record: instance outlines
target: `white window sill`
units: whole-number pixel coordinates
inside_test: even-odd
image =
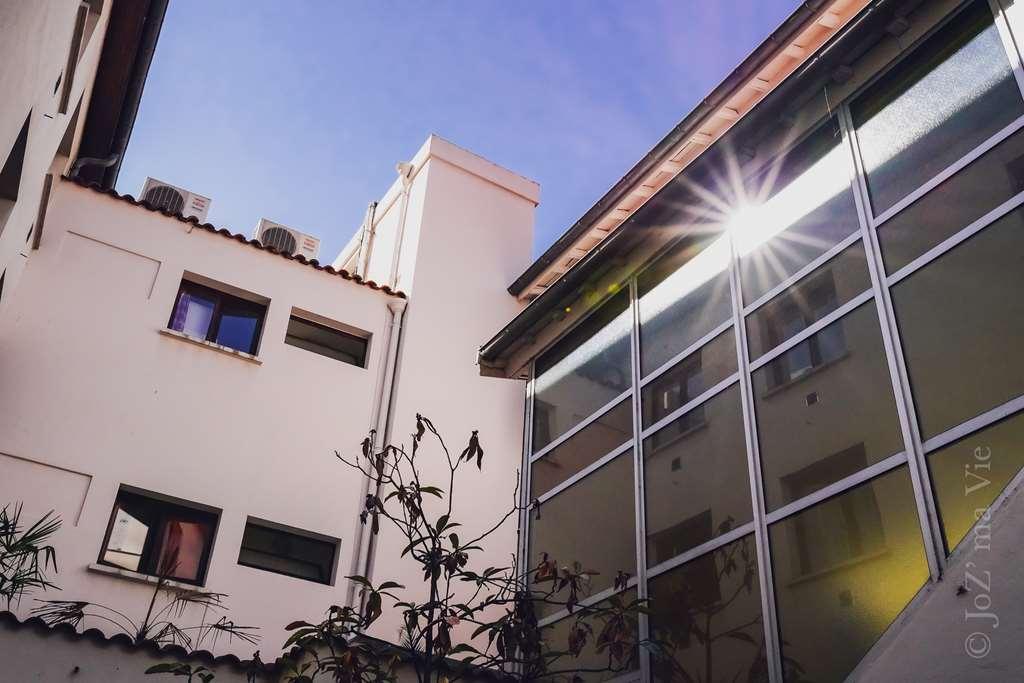
[[[103,574],[141,583],[146,583],[155,586],[158,582],[157,577],[113,566],[96,563],[88,564],[87,571]],[[162,584],[166,587],[175,589],[207,593],[210,592],[201,586],[172,580],[165,580]]]
[[[199,346],[206,347],[257,365],[262,365],[262,361],[257,356],[209,341],[191,336],[178,331],[165,328],[159,328],[158,332],[165,336],[182,340]]]

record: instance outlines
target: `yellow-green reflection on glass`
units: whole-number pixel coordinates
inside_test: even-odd
[[[651,676],[657,681],[758,681],[767,680],[757,560],[754,538],[751,534],[657,577],[649,581],[651,638],[652,642]]]
[[[976,521],[983,517],[988,507],[1024,465],[1024,414],[1019,414],[971,435],[932,453],[928,457],[933,486],[948,548],[952,550],[964,539]],[[987,543],[985,536],[979,534],[978,543]]]
[[[928,571],[909,473],[905,465],[871,481],[778,522],[769,528],[781,637],[790,680],[842,681],[927,580]],[[797,677],[795,665],[804,673]]]
[[[594,631],[577,657],[567,653],[570,632],[578,617],[566,617],[543,629],[544,644],[551,659],[547,660],[549,675],[537,677],[538,681],[561,683],[578,679],[584,683],[597,683],[613,680],[639,669],[639,649],[635,646],[639,639],[635,616],[631,619],[633,652],[622,659],[611,658],[607,650],[599,652],[596,642],[607,622],[607,616],[598,615],[590,616],[583,615],[581,620]],[[615,596],[621,606],[628,607],[637,600],[635,588]],[[607,607],[610,602],[604,601],[599,606]],[[566,653],[556,657],[554,653]]]

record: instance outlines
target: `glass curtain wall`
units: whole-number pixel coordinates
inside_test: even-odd
[[[1024,100],[1012,67],[1019,61],[986,1],[976,0],[949,20],[772,162],[749,173],[686,171],[671,186],[673,210],[636,215],[681,237],[536,361],[526,485],[535,504],[528,519],[528,563],[535,565],[543,553],[596,570],[584,602],[606,600],[620,571],[631,577],[627,590],[652,599],[651,612],[638,623],[638,637],[658,643],[641,653],[637,678],[660,681],[719,680],[843,680],[972,528],[980,511],[991,505],[1024,465],[1024,292]],[[972,487],[964,479],[981,470],[988,485]],[[542,624],[559,624],[565,613],[543,613]]]

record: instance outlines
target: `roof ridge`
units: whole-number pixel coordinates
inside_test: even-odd
[[[162,215],[199,227],[208,232],[214,233],[299,263],[330,275],[337,275],[348,281],[403,299],[407,298],[406,294],[387,285],[381,285],[372,280],[367,280],[344,269],[337,269],[330,265],[324,266],[316,259],[308,259],[301,255],[293,255],[263,244],[257,240],[248,238],[241,234],[233,233],[225,228],[219,228],[207,222],[202,223],[195,217],[186,217],[180,213],[157,207],[145,200],[139,200],[130,194],[121,194],[112,188],[104,188],[98,183],[62,174],[61,179],[77,185]]]

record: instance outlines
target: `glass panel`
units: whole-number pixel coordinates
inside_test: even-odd
[[[216,303],[212,298],[201,297],[193,293],[181,292],[169,328],[197,338],[206,340]]]
[[[606,455],[632,438],[632,400],[627,398],[609,411],[532,464],[531,481],[532,497],[537,498],[602,457]]]
[[[247,522],[245,529],[238,561],[242,565],[326,584],[330,583],[335,553],[335,544]]]
[[[729,544],[649,581],[651,638],[660,645],[651,658],[653,680],[669,682],[698,681],[767,681],[767,672],[755,543],[752,535]]]
[[[607,650],[598,653],[596,644],[609,618],[594,614],[582,617],[582,623],[593,630],[579,656],[575,657],[568,653],[571,631],[581,617],[566,617],[543,629],[544,643],[549,653],[562,652],[566,654],[550,662],[547,675],[528,679],[552,683],[598,683],[615,680],[639,669],[638,648],[634,648],[634,654],[620,661],[611,659]],[[619,594],[617,598],[622,606],[627,606],[636,601],[636,591],[632,589]],[[633,643],[639,643],[638,624],[632,619]],[[608,602],[602,602],[601,606],[608,606]]]
[[[728,272],[729,258],[729,246],[727,238],[702,236],[682,242],[638,277],[641,366],[644,376],[655,370],[729,319],[732,314],[731,295]]]
[[[961,542],[976,522],[984,516],[987,509],[1024,465],[1024,413],[1013,417],[982,430],[932,453],[928,457],[936,497],[948,548],[952,550]]]
[[[868,302],[753,373],[753,384],[766,498],[770,510],[800,498],[904,449],[885,352],[874,302]]]
[[[755,360],[765,353],[824,317],[855,297],[870,289],[871,283],[863,245],[858,241],[792,287],[781,293],[751,314],[746,320],[751,360]]]
[[[249,306],[238,305],[228,301],[223,301],[215,343],[247,353],[254,354],[256,349],[259,327],[263,317],[264,311],[254,309]]]
[[[880,214],[1024,113],[1024,104],[987,3],[979,0],[955,18],[856,100],[851,107],[875,214]]]
[[[806,140],[772,164],[769,168],[749,183],[747,204],[737,208],[729,223],[740,260],[740,271],[745,305],[753,302],[848,236],[861,229],[850,184],[850,155],[837,132],[835,121],[826,122]]]
[[[287,344],[360,367],[364,366],[368,340],[316,323],[292,316],[289,321],[285,339]]]
[[[737,357],[735,347],[735,335],[733,329],[729,329],[681,361],[670,370],[659,376],[641,390],[642,399],[643,427],[648,427],[699,396],[703,392],[737,372]]]
[[[786,680],[798,681],[842,681],[927,580],[928,572],[914,496],[907,467],[902,467],[770,526],[769,530]]]
[[[530,567],[537,567],[545,552],[562,567],[578,561],[584,569],[596,571],[584,593],[590,596],[612,586],[617,572],[622,571],[632,576],[636,574],[636,554],[633,458],[633,452],[627,452],[531,511],[530,530]],[[559,611],[556,606],[546,606],[538,611],[544,614]]]
[[[646,498],[648,565],[656,565],[752,520],[752,509],[741,399],[738,385],[734,385],[681,417],[644,441],[644,473]]]
[[[1024,132],[1022,130],[943,183],[881,226],[878,233],[887,272],[893,273],[1014,195],[1024,190]]]
[[[197,581],[204,552],[210,540],[211,532],[210,526],[204,523],[175,519],[171,518],[165,522],[160,544],[160,550],[156,567],[156,574],[166,571],[169,577],[190,581]]]
[[[1024,357],[1021,353],[1021,342],[1024,338],[1024,298],[1018,294],[1024,290],[1024,208],[1004,217],[892,288],[893,301],[923,438],[931,438],[1024,392]]]
[[[631,318],[627,291],[623,290],[585,320],[551,349],[537,359],[536,368],[533,437],[533,451],[538,451],[629,388],[631,384],[630,338]]]
[[[132,571],[140,571],[140,564],[150,528],[150,524],[137,518],[119,505],[112,525],[106,549],[103,556],[103,561]]]

